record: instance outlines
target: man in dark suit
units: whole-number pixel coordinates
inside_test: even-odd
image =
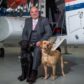
[[[43,17],[40,17],[38,8],[34,7],[32,7],[30,11],[30,13],[31,17],[26,19],[25,22],[25,24],[22,35],[22,40],[26,42],[25,43],[26,45],[28,41],[29,44],[34,44],[33,47],[33,51],[32,49],[33,54],[33,58],[32,69],[30,76],[27,76],[27,82],[35,82],[35,81],[37,77],[38,67],[40,65],[41,59],[41,53],[40,46],[39,48],[40,42],[38,42],[42,40],[46,40],[52,35],[52,31],[49,24],[47,19]],[[27,59],[25,59],[22,64],[23,65],[25,60]],[[22,76],[21,75],[19,79],[21,79]],[[26,77],[23,77],[24,80]],[[24,50],[26,50],[25,48]],[[27,62],[26,63],[27,65]]]

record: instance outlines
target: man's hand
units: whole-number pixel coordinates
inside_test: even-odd
[[[36,46],[40,47],[38,46],[40,46],[40,42],[38,41],[36,44]]]

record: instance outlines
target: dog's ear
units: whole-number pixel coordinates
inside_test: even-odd
[[[43,41],[40,41],[39,44],[41,45],[38,45],[42,48]]]

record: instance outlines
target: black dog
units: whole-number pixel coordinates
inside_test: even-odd
[[[24,40],[20,42],[19,43],[21,47],[21,66],[22,72],[21,76],[18,77],[18,80],[22,81],[26,79],[27,79],[27,82],[29,80],[32,69],[33,60],[32,53],[31,52],[34,46],[34,44],[32,44],[30,45],[28,41]]]

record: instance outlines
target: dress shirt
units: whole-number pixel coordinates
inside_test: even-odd
[[[33,19],[32,30],[35,30],[35,28],[38,22],[38,19]]]

